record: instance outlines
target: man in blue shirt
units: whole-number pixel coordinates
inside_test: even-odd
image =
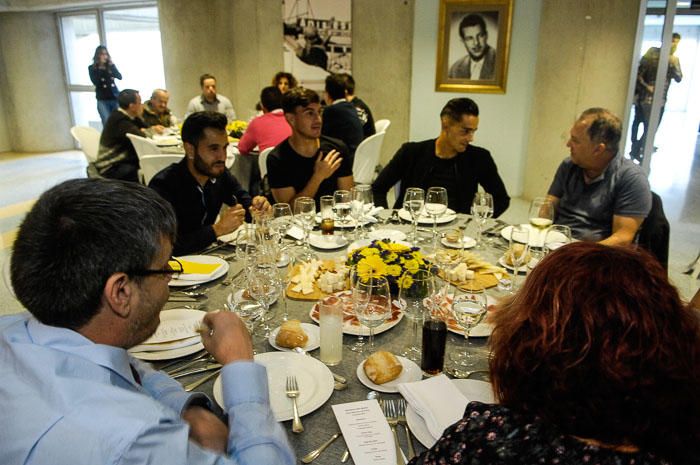
[[[239,318],[231,313],[206,314],[202,323],[208,327],[201,338],[205,347],[221,364],[227,425],[210,411],[211,401],[202,394],[189,394],[174,380],[131,357],[126,350],[150,337],[159,325],[159,313],[168,296],[168,282],[174,271],[169,264],[176,228],[175,214],[169,204],[154,191],[134,183],[97,179],[73,179],[45,192],[22,222],[12,254],[11,279],[17,298],[31,313],[0,317],[0,418],[0,463],[7,464],[245,464],[293,464],[295,460],[285,435],[270,411],[266,369],[253,362],[250,336]]]

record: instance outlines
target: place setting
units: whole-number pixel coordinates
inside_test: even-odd
[[[168,284],[172,287],[187,287],[199,284],[203,284],[217,279],[225,275],[229,269],[229,263],[225,260],[216,256],[204,255],[188,255],[177,257],[170,262],[172,269],[180,269],[180,273],[175,273],[173,277]]]
[[[160,323],[154,334],[143,342],[129,349],[129,353],[134,357],[143,360],[154,361],[175,359],[193,354],[204,349],[199,332],[202,320],[207,312],[191,309],[178,308],[176,309],[164,310],[160,312]]]

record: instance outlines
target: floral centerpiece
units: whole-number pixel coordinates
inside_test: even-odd
[[[229,122],[226,127],[226,130],[231,137],[239,139],[245,131],[247,127],[247,122],[240,120],[234,120],[236,121]]]
[[[408,288],[414,283],[410,275],[415,274],[420,268],[424,268],[429,265],[417,247],[411,247],[386,240],[374,240],[367,246],[359,248],[351,252],[346,263],[350,267],[356,267],[358,277],[365,278],[372,276],[382,276],[387,278],[392,294],[396,294],[400,288]],[[410,274],[404,275],[405,271]]]

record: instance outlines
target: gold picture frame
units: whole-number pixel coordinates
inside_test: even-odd
[[[506,93],[506,85],[512,22],[513,0],[440,0],[439,27],[435,91],[448,92]],[[471,73],[478,73],[478,77],[474,78]]]

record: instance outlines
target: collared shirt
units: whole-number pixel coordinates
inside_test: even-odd
[[[613,216],[638,217],[646,217],[651,207],[651,195],[648,180],[640,167],[618,154],[611,160],[606,169],[600,176],[586,183],[584,176],[584,170],[576,165],[568,158],[561,163],[550,188],[548,194],[559,198],[555,219],[555,223],[570,226],[574,238],[598,241],[609,237],[612,233]]]
[[[203,95],[197,96],[190,100],[187,109],[187,113],[185,119],[190,114],[200,111],[213,111],[225,114],[229,122],[236,120],[236,114],[231,102],[228,98],[220,94],[217,94],[215,100],[212,102],[208,102]]]
[[[472,59],[470,65],[471,72],[471,76],[480,76],[484,61],[483,56],[481,60],[476,60]]]
[[[159,125],[166,127],[170,127],[177,124],[177,119],[172,114],[171,110],[167,107],[163,113],[158,113],[151,105],[151,100],[149,100],[144,103],[144,109],[142,117],[143,120],[148,127]]]
[[[154,176],[148,185],[169,201],[175,211],[178,225],[177,240],[173,251],[175,255],[187,254],[201,250],[216,240],[216,235],[212,227],[224,203],[230,206],[234,205],[233,200],[233,195],[246,211],[246,219],[250,221],[248,210],[252,202],[251,196],[226,169],[221,176],[207,180],[204,186],[201,186],[188,170],[186,157],[178,163],[174,163]]]
[[[292,464],[296,461],[283,432],[270,411],[265,368],[252,362],[238,362],[226,365],[222,371],[225,409],[229,416],[228,457],[220,456],[188,440],[189,427],[180,417],[181,413],[195,397],[206,397],[201,394],[187,394],[176,381],[131,357],[124,349],[94,343],[73,330],[44,325],[26,313],[0,318],[0,395],[3,400],[0,405],[0,464],[70,464],[74,465],[143,464],[147,463],[162,464]],[[131,366],[138,372],[142,383],[135,382]]]

